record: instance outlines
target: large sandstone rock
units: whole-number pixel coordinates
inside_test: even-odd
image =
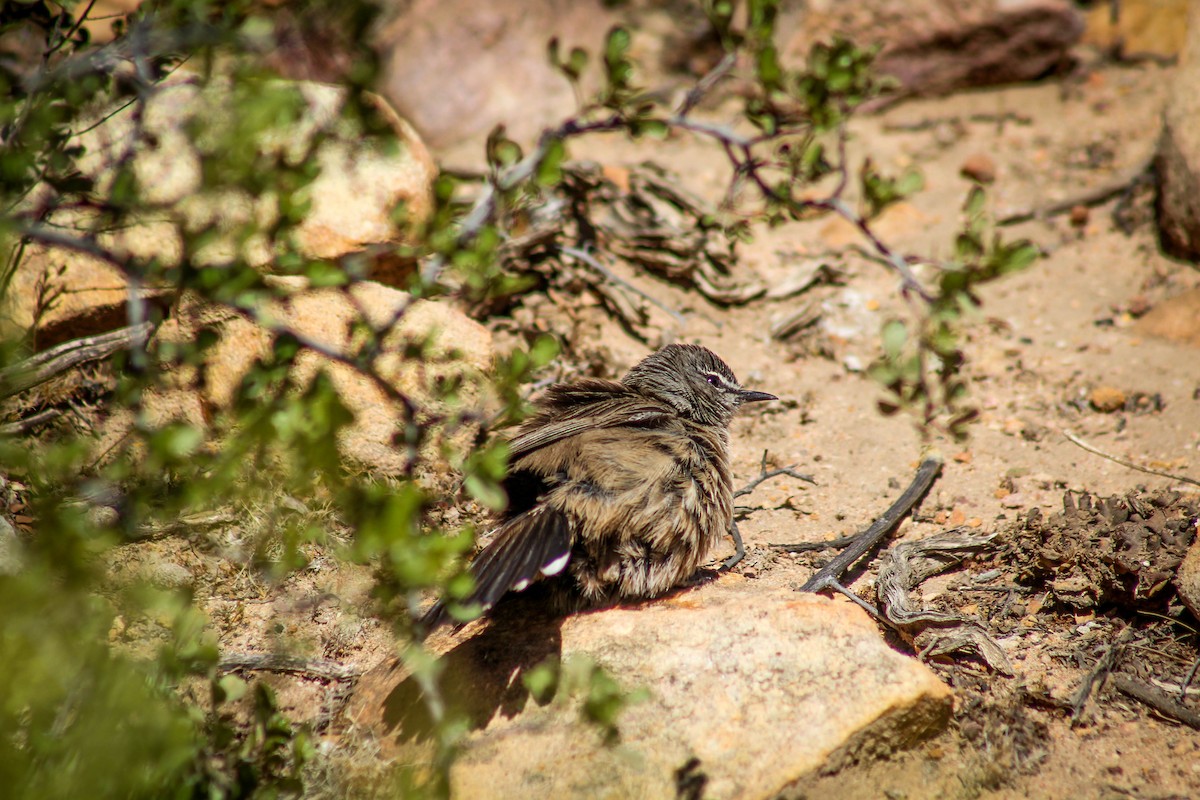
[[[506,612],[502,603],[492,625],[473,624],[455,637],[442,635],[430,644],[447,653],[444,679],[452,710],[467,715],[473,729],[452,772],[453,797],[675,798],[680,780],[702,781],[702,796],[714,798],[770,798],[820,769],[835,768],[849,758],[901,750],[943,728],[951,712],[951,693],[925,666],[888,648],[865,613],[845,602],[785,591],[756,589],[753,583],[729,574],[714,583],[653,603],[574,616],[554,623],[518,605]],[[593,726],[581,720],[576,701],[539,703],[522,688],[522,675],[545,658],[593,659],[628,689],[645,687],[650,698],[627,708],[619,719],[620,745],[605,748]],[[424,727],[419,690],[401,667],[390,661],[362,678],[350,707],[351,718],[381,735],[385,751],[401,759],[418,758]]]
[[[567,81],[548,63],[546,42],[559,35],[565,52],[578,45],[596,56],[602,49],[605,33],[618,19],[600,0],[510,0],[482,4],[473,0],[413,0],[381,34],[376,44],[382,63],[379,90],[412,122],[433,148],[442,148],[473,137],[480,138],[498,124],[506,124],[509,135],[521,142],[533,142],[545,127],[553,126],[574,112],[577,102]]]
[[[1121,3],[1095,3],[1086,11],[1086,30],[1082,42],[1108,50],[1116,49],[1128,56],[1152,55],[1161,58],[1173,58],[1179,55],[1186,39],[1188,8],[1193,0],[1121,0]]]
[[[266,305],[263,317],[328,351],[350,357],[363,342],[353,329],[362,320],[378,331],[395,322],[383,343],[382,354],[374,366],[385,383],[411,400],[423,418],[453,410],[436,393],[437,384],[458,377],[464,381],[459,401],[470,406],[488,402],[481,379],[492,363],[491,332],[442,302],[415,299],[406,293],[371,282],[357,283],[348,290],[339,288],[307,289],[300,278],[273,278],[272,283],[292,290],[287,298]],[[171,318],[162,325],[156,336],[158,344],[193,342],[203,329],[217,333],[217,341],[197,368],[181,367],[172,372],[167,390],[148,393],[143,402],[148,421],[154,426],[178,419],[205,428],[232,406],[244,378],[255,362],[269,353],[274,333],[228,309],[186,295]],[[403,474],[410,456],[394,442],[405,412],[377,383],[350,366],[305,349],[297,359],[291,378],[300,386],[306,386],[320,370],[329,376],[341,400],[354,415],[354,423],[342,431],[337,445],[347,466],[382,476]],[[116,418],[100,444],[115,441],[133,422],[128,415]],[[418,358],[406,353],[408,346],[417,345]]]
[[[1164,113],[1163,129],[1155,164],[1159,182],[1158,221],[1162,246],[1169,254],[1193,260],[1200,259],[1200,92],[1195,91],[1200,82],[1200,3],[1192,2],[1187,37]]]
[[[1140,333],[1195,347],[1200,349],[1200,288],[1195,288],[1158,303],[1136,323],[1135,330]]]
[[[864,3],[842,3],[826,0],[806,5],[788,24],[797,28],[782,52],[793,63],[800,64],[813,44],[839,34],[861,46],[879,45],[882,49],[876,63],[879,72],[897,79],[906,94],[937,95],[972,87],[1035,80],[1065,61],[1070,47],[1078,41],[1084,29],[1082,17],[1068,0],[938,0],[916,4],[903,0],[870,0]]]
[[[218,132],[237,123],[229,113],[232,92],[256,91],[254,87],[233,88],[217,81],[204,87],[196,78],[185,76],[159,88],[141,112],[151,145],[135,136],[135,106],[129,106],[78,138],[85,151],[79,169],[102,187],[111,183],[117,163],[130,164],[142,199],[160,209],[128,228],[99,235],[99,242],[121,256],[156,258],[166,264],[178,263],[182,252],[181,230],[198,231],[213,228],[219,235],[193,256],[197,263],[220,264],[239,254],[256,267],[271,273],[275,256],[263,234],[241,242],[239,227],[247,223],[269,226],[276,217],[274,197],[206,187],[201,166],[220,161],[221,152],[208,152]],[[410,221],[418,224],[431,214],[435,165],[420,138],[386,103],[376,97],[375,108],[395,135],[394,144],[365,139],[359,126],[339,116],[345,93],[338,87],[314,83],[271,81],[270,91],[289,91],[302,100],[300,116],[261,138],[261,149],[297,163],[308,156],[310,145],[320,133],[328,136],[312,154],[322,171],[306,191],[312,207],[294,234],[297,250],[308,259],[336,259],[374,244],[401,242],[405,235],[392,212],[401,205]],[[63,248],[35,245],[28,249],[0,309],[0,334],[12,335],[33,326],[39,285],[66,290],[38,321],[38,347],[48,347],[66,339],[101,332],[124,324],[128,285],[122,272],[106,261]],[[399,284],[404,265],[386,259],[375,262],[374,279]],[[87,230],[92,221],[85,212],[58,212],[50,220],[56,225]],[[169,302],[162,288],[149,286],[140,289],[143,300]],[[194,141],[187,131],[198,127],[202,134]]]
[[[1193,542],[1179,567],[1174,580],[1175,585],[1180,597],[1196,619],[1200,621],[1200,534]]]

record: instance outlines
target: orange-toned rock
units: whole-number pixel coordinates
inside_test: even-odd
[[[1089,403],[1097,410],[1105,413],[1109,413],[1119,410],[1125,406],[1126,400],[1126,394],[1117,388],[1109,386],[1101,386],[1093,389],[1089,394]]]
[[[1194,347],[1200,348],[1200,287],[1185,292],[1155,305],[1138,320],[1134,327],[1137,332]]]
[[[997,170],[994,160],[989,156],[983,153],[977,153],[968,157],[961,165],[960,172],[963,176],[973,181],[984,184],[989,184],[995,181],[997,174]]]
[[[897,752],[941,730],[950,717],[951,693],[926,666],[889,648],[866,613],[847,602],[757,586],[757,582],[726,576],[715,582],[657,602],[572,616],[564,621],[538,618],[518,608],[488,624],[474,623],[456,636],[440,635],[429,644],[443,652],[452,707],[468,715],[472,729],[451,772],[452,797],[555,798],[615,797],[675,798],[678,770],[693,758],[706,779],[705,798],[773,798],[820,770],[833,768],[868,752]],[[620,747],[599,747],[596,727],[582,719],[577,698],[533,699],[521,678],[545,659],[561,659],[566,669],[584,659],[599,664],[627,690],[644,686],[648,697],[627,707],[619,717]],[[420,750],[422,705],[415,683],[396,662],[387,662],[361,678],[350,706],[351,719],[380,735],[385,751],[408,759]]]

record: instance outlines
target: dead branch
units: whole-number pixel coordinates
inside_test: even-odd
[[[1057,202],[1036,208],[1032,207],[1011,213],[997,219],[997,226],[1007,226],[1035,219],[1045,219],[1068,212],[1077,206],[1093,207],[1100,205],[1125,192],[1142,180],[1152,167],[1152,159],[1148,159],[1135,169],[1112,181]]]
[[[120,350],[144,345],[154,327],[150,322],[144,322],[104,334],[72,340],[64,343],[0,371],[0,398],[12,396],[41,384],[81,364],[104,359]]]
[[[1100,657],[1079,688],[1076,692],[1072,702],[1071,725],[1076,725],[1081,716],[1087,701],[1094,687],[1098,684],[1102,685],[1112,671],[1124,651],[1125,645],[1132,639],[1133,630],[1132,626],[1128,626],[1122,631]]]
[[[749,494],[762,483],[767,480],[782,475],[786,475],[795,479],[817,485],[816,481],[812,476],[796,472],[795,466],[770,470],[766,469],[767,452],[764,451],[760,468],[760,474],[743,487],[735,491],[733,497],[737,498]]]
[[[888,550],[881,559],[876,591],[882,612],[892,625],[915,634],[913,640],[921,658],[926,659],[965,651],[974,653],[995,672],[1012,676],[1013,667],[1002,647],[991,637],[977,620],[956,614],[915,607],[910,592],[929,578],[957,566],[968,555],[989,547],[994,536],[990,535],[976,536],[961,534],[964,529],[958,528],[918,541],[899,544]]]
[[[1127,468],[1153,475],[1179,481],[1200,487],[1200,481],[1189,477],[1163,472],[1138,465],[1105,452],[1086,442],[1068,431],[1064,431],[1064,436],[1070,441],[1083,449]]]
[[[1153,708],[1166,716],[1179,721],[1195,729],[1200,729],[1200,714],[1189,709],[1173,699],[1165,693],[1155,688],[1124,674],[1118,674],[1113,677],[1114,686],[1123,693]]]
[[[855,537],[854,543],[811,577],[800,589],[806,592],[816,592],[831,589],[847,592],[840,584],[840,579],[858,560],[876,547],[886,535],[892,531],[928,491],[942,468],[943,460],[938,454],[923,460],[910,486],[876,522]]]
[[[921,624],[961,623],[967,619],[959,615],[914,607],[910,592],[929,578],[955,567],[970,554],[987,549],[995,535],[962,535],[966,528],[957,528],[917,541],[897,544],[882,555],[876,589],[884,613],[896,625],[906,627]]]
[[[767,452],[764,451],[760,468],[760,475],[733,494],[734,498],[750,494],[758,485],[771,478],[784,475],[816,485],[816,481],[810,476],[796,472],[794,467],[782,468],[768,471],[766,468]],[[723,569],[729,570],[745,557],[745,548],[735,520],[731,524],[730,535],[734,542],[736,552],[722,564]]]
[[[343,681],[356,679],[362,674],[362,670],[324,659],[311,659],[275,654],[235,654],[222,657],[217,666],[220,672],[231,672],[241,670],[281,672],[295,674],[314,679]]]
[[[589,253],[578,248],[568,246],[564,246],[559,249],[563,254],[589,266],[606,279],[619,286],[637,295],[666,313],[680,324],[685,324],[687,320],[684,316],[617,275],[601,262]]]
[[[770,543],[767,547],[790,553],[814,552],[829,549],[836,549],[848,546],[858,539],[858,534],[828,540],[813,542],[804,542],[789,544],[782,544]]]
[[[10,423],[0,425],[0,436],[17,436],[22,435],[56,418],[62,414],[61,409],[48,408],[23,419]]]

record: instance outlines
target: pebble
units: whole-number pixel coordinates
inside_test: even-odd
[[[1105,413],[1110,413],[1123,408],[1126,402],[1125,392],[1110,386],[1100,386],[1092,390],[1089,395],[1089,402],[1095,410]]]
[[[1000,505],[1005,508],[1020,508],[1026,505],[1026,500],[1023,494],[1019,492],[1014,492],[1000,499]]]
[[[178,590],[190,587],[195,583],[195,577],[187,568],[177,563],[156,560],[145,566],[142,576],[152,585],[163,590]]]
[[[964,177],[979,183],[989,184],[995,181],[997,174],[995,162],[987,154],[977,153],[968,157],[960,167],[960,174]]]

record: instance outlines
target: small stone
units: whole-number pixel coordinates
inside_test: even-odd
[[[98,528],[108,528],[115,527],[119,520],[119,512],[115,508],[105,505],[90,506],[87,510],[87,516],[90,524]]]
[[[1002,497],[1000,503],[1003,508],[1022,508],[1026,503],[1025,497],[1020,492],[1015,492]]]
[[[1083,205],[1076,205],[1071,208],[1069,215],[1069,221],[1072,227],[1079,228],[1086,226],[1089,220],[1090,212],[1087,206]]]
[[[1003,431],[1005,434],[1015,436],[1021,433],[1025,426],[1023,422],[1019,419],[1014,417],[1006,420],[1003,425]]]
[[[959,168],[962,176],[979,183],[989,184],[995,181],[997,173],[995,162],[987,154],[977,153],[968,157]]]
[[[1128,300],[1127,308],[1127,312],[1132,316],[1136,318],[1144,315],[1151,310],[1153,306],[1150,300],[1144,295],[1138,294]]]
[[[1123,408],[1126,402],[1125,392],[1110,386],[1102,386],[1093,389],[1089,395],[1089,402],[1095,410],[1105,413],[1110,413]]]
[[[152,585],[158,588],[168,590],[178,590],[190,587],[194,584],[195,578],[187,568],[179,564],[170,562],[161,561],[150,563],[144,568],[143,577]]]

